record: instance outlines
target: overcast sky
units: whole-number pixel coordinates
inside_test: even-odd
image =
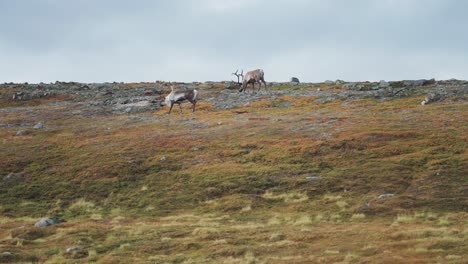
[[[0,82],[52,82],[57,80],[89,82],[120,81],[190,81],[229,80],[234,77],[229,74],[237,69],[264,69],[266,81],[286,81],[294,75],[302,81],[317,81],[341,79],[352,81],[363,80],[392,80],[430,78],[443,79],[458,78],[468,80],[468,1],[458,0],[231,0],[0,0]]]

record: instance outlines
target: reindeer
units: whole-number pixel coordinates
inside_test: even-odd
[[[245,92],[245,90],[248,84],[252,84],[253,89],[254,91],[254,86],[257,81],[259,84],[259,89],[257,90],[260,90],[262,81],[266,89],[266,83],[264,79],[264,71],[261,69],[255,69],[257,70],[248,71],[243,79],[243,82],[241,88],[240,86],[239,92]]]
[[[193,106],[192,109],[192,113],[193,111],[194,113],[197,100],[198,91],[194,89],[174,90],[174,88],[171,84],[171,93],[165,97],[165,101],[161,102],[161,106],[162,106],[166,105],[170,107],[168,114],[170,114],[174,104],[178,104],[180,108],[181,113],[182,111],[181,103],[186,100],[190,102]]]

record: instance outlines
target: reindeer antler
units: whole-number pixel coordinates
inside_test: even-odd
[[[240,83],[240,77],[244,78],[242,77],[244,77],[243,74],[243,69],[242,71],[239,75],[238,70],[238,68],[235,73],[232,73],[232,75],[235,75],[238,79],[238,83]]]

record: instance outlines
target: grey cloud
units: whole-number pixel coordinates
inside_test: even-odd
[[[153,81],[158,79],[169,80],[221,80],[230,78],[229,73],[238,68],[264,68],[268,80],[287,80],[292,74],[309,81],[320,81],[326,79],[370,80],[416,78],[467,78],[468,64],[468,34],[463,34],[468,18],[463,13],[468,7],[468,2],[452,0],[356,0],[352,1],[338,0],[291,0],[287,1],[245,0],[158,1],[144,0],[137,1],[49,0],[40,1],[19,0],[15,1],[0,1],[0,8],[6,15],[0,17],[0,75],[0,81],[28,81],[33,82],[63,80],[90,81]]]

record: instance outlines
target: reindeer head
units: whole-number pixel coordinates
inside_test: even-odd
[[[162,107],[167,105],[170,106],[171,104],[171,99],[170,101],[171,96],[174,92],[174,86],[172,85],[170,85],[171,91],[171,93],[170,93],[166,96],[165,97],[161,96],[158,98],[159,104]],[[165,85],[163,86],[167,87],[167,85]]]

